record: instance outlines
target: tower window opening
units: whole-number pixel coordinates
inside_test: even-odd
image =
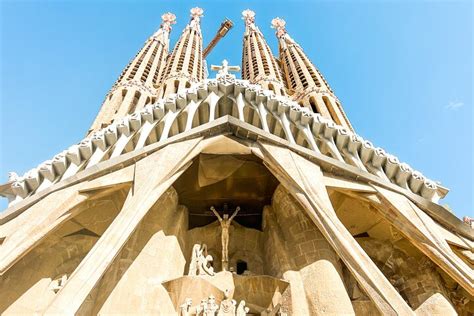
[[[312,110],[313,110],[314,113],[319,113],[318,109],[317,108],[315,97],[313,97],[313,96],[309,98],[309,102]]]
[[[174,93],[177,93],[179,88],[179,80],[175,80],[174,83]]]
[[[138,91],[136,91],[134,95],[134,97],[128,111],[129,114],[134,113],[136,108],[141,95],[142,94]]]
[[[246,262],[242,260],[238,260],[236,264],[237,275],[238,274],[240,275],[243,274],[247,269],[248,271],[248,267],[247,262]]]

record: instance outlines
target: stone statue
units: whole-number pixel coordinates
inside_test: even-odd
[[[216,303],[215,298],[213,295],[210,295],[207,302],[207,309],[205,314],[203,315],[208,316],[215,316],[217,311],[219,307]]]
[[[215,274],[212,265],[213,260],[212,256],[207,254],[207,244],[199,245],[201,244],[194,244],[192,252],[192,257],[190,262],[188,275],[192,276],[201,275],[208,275],[212,276]]]
[[[226,289],[225,292],[225,299],[221,301],[219,311],[217,315],[220,316],[235,316],[236,310],[236,301],[232,299],[230,299],[230,294],[228,289]]]
[[[245,306],[246,303],[243,299],[239,304],[237,308],[236,315],[237,316],[246,316],[249,311],[249,308]]]
[[[192,299],[190,298],[186,298],[184,303],[181,305],[180,306],[180,316],[190,316],[193,314],[191,313]]]
[[[240,207],[237,207],[235,211],[230,218],[229,218],[228,214],[224,214],[222,219],[218,213],[213,206],[210,209],[217,217],[220,223],[222,231],[221,235],[222,251],[222,269],[225,271],[229,270],[228,269],[228,251],[229,235],[229,231],[231,223],[234,218],[240,210]]]

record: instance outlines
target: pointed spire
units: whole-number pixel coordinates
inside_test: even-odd
[[[142,108],[147,104],[153,102],[157,96],[157,89],[161,84],[160,80],[166,66],[166,59],[168,55],[169,43],[169,36],[172,24],[176,24],[176,16],[169,12],[161,16],[162,22],[158,30],[151,36],[147,40],[144,45],[138,53],[125,68],[107,95],[103,104],[97,116],[90,129],[88,135],[111,123],[115,120]]]
[[[191,84],[199,82],[204,79],[204,72],[202,52],[202,36],[200,26],[200,21],[203,16],[203,9],[196,7],[190,10],[191,19],[184,29],[169,58],[166,66],[166,70],[163,74],[163,84],[159,93],[160,98],[174,93],[178,93],[182,89],[190,88]]]
[[[176,24],[176,17],[173,13],[167,12],[161,16],[162,20],[162,22],[159,29],[153,34],[151,38],[155,39],[162,42],[163,44],[164,42],[168,48],[169,44],[169,35],[171,31],[173,23],[174,24]]]
[[[244,35],[242,66],[242,78],[248,80],[252,83],[260,84],[264,89],[273,91],[276,95],[284,95],[286,94],[279,67],[274,56],[265,40],[263,35],[255,24],[255,12],[248,9],[242,12],[242,18],[244,21],[246,28]]]
[[[244,20],[246,27],[246,31],[250,29],[251,30],[256,30],[255,21],[255,12],[249,9],[245,9],[247,10],[242,11],[242,19]]]
[[[293,40],[287,32],[286,27],[286,22],[282,19],[277,17],[272,20],[271,25],[276,31],[276,35],[279,43],[279,56],[282,73],[291,98],[302,106],[310,109],[314,112],[318,113],[333,120],[338,124],[346,127],[352,130],[352,127],[342,108],[341,104],[322,75],[306,55],[300,45]]]

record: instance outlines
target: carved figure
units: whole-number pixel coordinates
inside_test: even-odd
[[[224,271],[228,271],[228,251],[229,235],[229,231],[231,224],[232,221],[237,214],[240,210],[240,207],[237,207],[236,209],[230,218],[229,218],[228,214],[224,214],[222,218],[218,213],[212,205],[211,210],[217,217],[220,223],[222,231],[221,235],[222,251],[222,267]]]
[[[190,316],[193,314],[191,313],[192,299],[190,298],[186,298],[184,303],[181,305],[180,306],[180,315],[183,316]]]
[[[199,245],[201,244],[194,244],[192,252],[192,257],[190,263],[188,275],[192,276],[199,275],[207,275],[214,276],[214,270],[212,266],[213,259],[212,256],[207,254],[207,244]]]
[[[245,306],[246,303],[243,299],[239,304],[237,308],[236,315],[237,316],[246,316],[249,311],[249,308]]]
[[[220,307],[216,304],[215,297],[212,295],[210,295],[207,302],[207,309],[205,314],[203,315],[208,316],[215,316],[217,311],[219,308]]]
[[[228,289],[226,289],[225,292],[225,299],[221,301],[219,311],[217,315],[220,316],[235,316],[236,310],[236,301],[232,299],[230,299],[230,294]]]

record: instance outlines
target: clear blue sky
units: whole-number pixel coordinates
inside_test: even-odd
[[[105,95],[123,68],[142,45],[145,39],[158,28],[162,12],[170,11],[176,13],[178,21],[172,32],[172,46],[189,18],[189,9],[197,4],[205,9],[202,25],[205,44],[212,38],[224,17],[232,19],[236,25],[208,57],[208,64],[218,63],[225,58],[232,64],[241,64],[241,46],[244,27],[240,16],[243,9],[250,8],[257,12],[257,23],[275,53],[277,49],[274,32],[269,26],[272,18],[278,16],[286,19],[288,31],[320,69],[340,99],[352,123],[359,134],[452,190],[440,204],[448,204],[458,216],[473,215],[473,43],[473,9],[471,1],[444,2],[414,1],[200,1],[2,1],[1,6],[0,106],[1,110],[0,183],[7,181],[7,171],[25,172],[82,139],[98,111]],[[0,209],[6,208],[6,201],[2,199]]]

